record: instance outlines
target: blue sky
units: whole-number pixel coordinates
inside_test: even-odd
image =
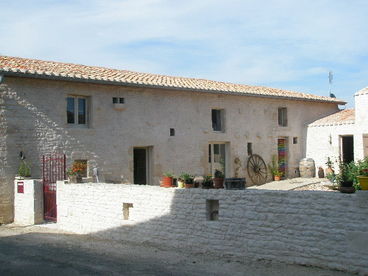
[[[188,0],[184,1],[174,0],[98,0],[82,1],[60,0],[8,1],[0,0],[0,54],[7,55],[101,66],[151,73],[201,78],[253,85],[260,85],[328,96],[328,71],[333,71],[334,77],[332,89],[336,96],[349,102],[348,107],[353,107],[353,96],[356,91],[368,86],[368,0],[280,0],[276,1],[230,0]]]

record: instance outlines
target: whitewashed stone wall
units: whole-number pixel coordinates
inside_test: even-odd
[[[23,180],[14,180],[14,223],[21,225],[30,225],[37,224],[43,222],[43,188],[41,180],[27,179]],[[23,186],[23,192],[18,192],[18,184]]]
[[[368,273],[368,193],[363,191],[352,194],[342,194],[338,192],[283,191],[246,190],[242,191],[187,189],[169,189],[147,186],[116,184],[66,184],[58,182],[57,198],[58,210],[58,224],[62,229],[84,234],[89,233],[122,242],[126,241],[145,242],[178,248],[188,249],[195,252],[237,256],[247,259],[262,259],[317,266],[363,273]],[[206,205],[208,199],[219,200],[219,218],[216,222],[208,220]],[[124,220],[123,203],[134,204],[129,210],[129,220]]]

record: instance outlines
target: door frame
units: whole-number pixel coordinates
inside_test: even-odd
[[[153,166],[153,146],[134,146],[133,149],[133,168],[132,175],[133,183],[135,182],[134,175],[135,166],[134,165],[134,150],[137,149],[143,149],[145,150],[146,168],[146,183],[141,185],[152,185],[153,183],[152,178],[153,174],[152,170]]]

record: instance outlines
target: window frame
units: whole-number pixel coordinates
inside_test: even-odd
[[[69,127],[84,128],[88,128],[90,119],[89,113],[90,109],[89,97],[88,96],[74,95],[67,95],[66,100],[66,112],[67,114],[66,123]],[[69,124],[68,119],[68,99],[70,98],[74,99],[74,122]],[[85,107],[84,105],[85,111],[84,113],[85,117],[85,123],[79,123],[79,99],[84,99],[85,101]]]
[[[221,133],[225,132],[225,110],[220,108],[212,108],[211,111],[211,115],[212,131],[214,132]],[[213,114],[214,110],[215,111],[219,112],[219,116],[215,116],[215,118],[219,119],[219,121],[220,129],[215,129],[214,115]]]
[[[278,126],[283,127],[287,127],[288,125],[288,112],[287,107],[279,107],[278,110]]]

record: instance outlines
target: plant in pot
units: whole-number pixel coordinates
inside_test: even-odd
[[[364,190],[368,190],[368,157],[365,158],[357,163],[357,180],[361,189]]]
[[[283,174],[284,173],[279,170],[279,167],[276,155],[273,155],[272,158],[271,164],[268,165],[274,180],[276,181],[280,181]]]
[[[220,189],[224,188],[223,183],[224,185],[224,177],[225,177],[223,172],[219,170],[215,170],[214,176],[213,180],[214,188],[219,189]]]
[[[72,166],[72,167],[67,170],[67,174],[71,183],[80,183],[84,182],[82,180],[83,175],[86,171],[87,167],[87,165],[85,162],[75,161]]]
[[[339,172],[336,176],[336,180],[339,185],[339,188],[340,192],[345,193],[354,193],[355,191],[353,184],[355,176],[355,166],[354,162],[349,163],[349,164],[341,162],[339,164]]]
[[[163,175],[162,180],[162,184],[159,186],[163,187],[167,187],[165,188],[172,187],[173,187],[173,180],[174,176],[173,174],[169,172],[165,172]]]
[[[191,175],[187,173],[183,173],[179,178],[183,180],[185,184],[185,188],[194,188],[194,176]]]
[[[22,159],[20,163],[19,169],[18,170],[18,174],[19,178],[22,178],[31,177],[31,171],[30,167],[25,160]]]
[[[333,166],[333,162],[332,162],[330,157],[328,157],[327,160],[327,162],[325,163],[327,167],[325,171],[325,175],[327,179],[329,177],[327,176],[334,174]]]
[[[208,189],[213,188],[213,180],[211,175],[206,175],[208,176],[203,176],[202,188],[204,189]]]
[[[182,176],[180,176],[177,180],[178,189],[179,188],[185,188],[185,183],[183,179],[182,180]]]

